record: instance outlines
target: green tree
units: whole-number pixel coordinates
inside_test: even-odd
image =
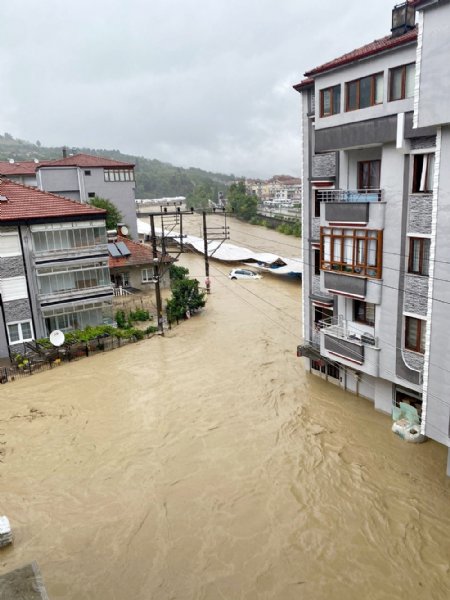
[[[211,187],[206,184],[201,184],[196,186],[192,192],[188,195],[187,202],[188,206],[191,206],[195,208],[205,209],[209,207],[210,201],[213,197]]]
[[[195,279],[180,279],[172,284],[172,297],[166,302],[167,315],[170,322],[178,321],[186,317],[188,310],[191,314],[200,308],[205,306],[205,294],[199,291],[199,281]]]
[[[123,215],[115,205],[109,200],[99,197],[95,197],[88,202],[93,206],[97,208],[103,209],[107,211],[106,218],[106,228],[109,230],[117,229],[117,224],[123,222]]]
[[[178,266],[174,264],[173,263],[170,267],[169,271],[171,282],[175,282],[184,279],[186,279],[188,274],[189,274],[189,269],[181,266]]]
[[[249,221],[256,216],[257,208],[257,197],[247,194],[244,181],[240,181],[237,183],[233,183],[230,187],[227,196],[228,205],[234,212],[236,216],[244,220]]]

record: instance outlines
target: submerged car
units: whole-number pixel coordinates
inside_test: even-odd
[[[262,277],[260,274],[248,269],[233,269],[228,275],[230,279],[261,279]]]

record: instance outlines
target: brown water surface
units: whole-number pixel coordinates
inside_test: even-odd
[[[389,418],[374,411],[372,404],[304,372],[295,350],[300,337],[300,283],[267,275],[260,281],[230,281],[226,276],[230,266],[211,262],[212,291],[204,312],[180,325],[162,339],[158,337],[76,362],[0,387],[0,514],[7,514],[15,532],[15,546],[0,551],[0,574],[32,560],[38,560],[51,600],[238,600],[407,599],[415,597],[448,600],[450,585],[450,484],[445,475],[446,449],[434,443],[410,446],[391,433]],[[276,251],[285,256],[298,256],[295,239],[237,223],[231,240],[262,250]],[[181,262],[200,278],[204,276],[201,256],[184,255]]]

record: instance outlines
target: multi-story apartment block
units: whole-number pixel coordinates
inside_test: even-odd
[[[0,183],[0,359],[23,351],[23,342],[48,336],[51,331],[57,329],[64,331],[112,321],[112,301],[113,295],[108,264],[108,255],[105,219],[105,211],[83,204],[3,179]]]
[[[389,414],[402,401],[415,407],[421,419],[422,434],[450,447],[450,369],[446,364],[448,345],[446,316],[450,298],[450,271],[447,201],[450,191],[450,174],[443,166],[450,156],[450,111],[448,100],[450,74],[447,59],[450,36],[450,5],[447,1],[427,0],[398,4],[393,11],[391,35],[373,42],[307,72],[306,79],[294,87],[302,96],[303,161],[303,253],[304,257],[303,302],[304,345],[298,348],[310,370],[373,401],[376,408]],[[450,450],[447,469],[450,475]]]
[[[281,176],[275,176],[266,181],[260,180],[246,180],[246,186],[248,193],[255,195],[262,201],[272,200],[280,202],[285,202],[296,203],[301,201],[302,195],[302,182],[300,178],[296,178],[289,176],[279,175]]]
[[[96,196],[110,200],[120,211],[133,239],[138,239],[135,200],[135,187],[134,164],[85,154],[78,154],[60,159],[38,164],[36,171],[38,185],[40,189],[82,202],[87,202]]]

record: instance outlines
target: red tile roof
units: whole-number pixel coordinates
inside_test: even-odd
[[[317,67],[305,73],[305,77],[310,77],[345,65],[374,55],[394,48],[414,42],[417,38],[417,29],[415,28],[406,33],[397,37],[387,36],[361,47]]]
[[[47,218],[51,219],[63,217],[75,217],[98,218],[106,214],[105,210],[92,207],[88,205],[53,194],[13,182],[7,179],[0,179],[0,224],[7,224],[11,222],[41,220]]]
[[[47,164],[42,165],[38,165],[38,169],[41,166],[48,166],[52,167],[65,166],[87,168],[91,167],[93,168],[97,167],[112,168],[117,167],[126,168],[133,168],[134,164],[96,156],[81,153],[58,160],[47,161]]]
[[[36,171],[37,166],[40,165],[45,164],[52,161],[42,161],[37,163],[34,161],[19,161],[12,163],[8,161],[0,161],[0,175],[8,176],[23,175],[34,175]]]
[[[124,242],[131,254],[128,256],[115,257],[109,256],[109,268],[121,268],[129,266],[137,266],[153,264],[153,255],[152,250],[148,245],[137,243],[125,237],[118,235],[116,242]],[[162,262],[167,263],[174,262],[173,257],[167,255],[162,258]],[[161,260],[162,255],[158,252],[158,256]]]
[[[298,91],[300,91],[305,88],[310,86],[314,85],[314,79],[312,78],[307,78],[296,84],[293,87],[293,88]]]

